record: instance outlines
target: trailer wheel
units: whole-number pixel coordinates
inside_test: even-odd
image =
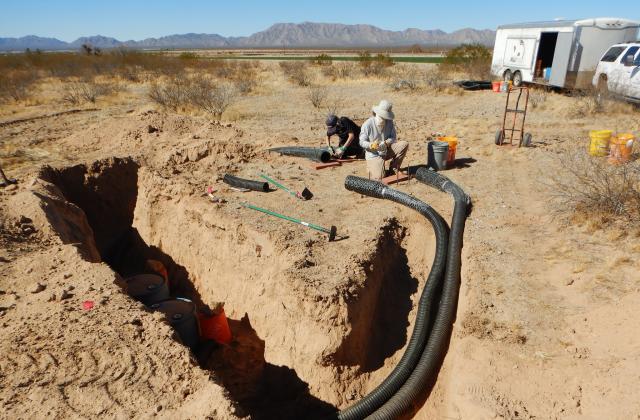
[[[522,144],[523,147],[530,147],[532,143],[532,137],[531,133],[525,133],[523,137]]]
[[[522,79],[522,75],[520,71],[516,71],[513,75],[513,86],[515,87],[519,87],[521,86],[523,81]]]
[[[503,79],[505,82],[512,81],[512,72],[510,70],[506,70],[503,74]]]
[[[504,131],[501,129],[497,131],[495,135],[495,144],[498,145],[502,145],[504,140]]]

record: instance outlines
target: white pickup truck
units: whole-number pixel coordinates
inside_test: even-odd
[[[603,55],[598,64],[592,82],[600,94],[612,94],[632,102],[640,103],[640,42],[617,44],[610,47],[607,52]]]

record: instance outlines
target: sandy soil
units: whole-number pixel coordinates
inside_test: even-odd
[[[259,89],[227,110],[220,124],[198,115],[165,112],[149,105],[139,84],[126,95],[77,112],[53,104],[1,110],[0,135],[5,170],[21,181],[17,186],[0,190],[0,332],[0,403],[9,417],[67,417],[311,418],[346,407],[375,387],[399,360],[413,322],[416,302],[433,256],[433,235],[420,216],[390,203],[375,201],[344,190],[345,175],[367,176],[362,162],[316,172],[306,160],[270,155],[264,149],[282,145],[322,146],[324,111],[312,108],[303,89],[286,82],[274,63],[266,64]],[[458,157],[466,163],[445,172],[471,195],[474,205],[465,233],[461,294],[453,337],[434,389],[415,414],[415,418],[604,418],[629,419],[640,415],[637,391],[640,350],[635,311],[640,301],[638,278],[640,233],[624,227],[573,222],[551,200],[551,175],[561,173],[565,151],[585,147],[587,129],[613,128],[638,132],[638,114],[626,107],[614,112],[574,117],[578,99],[552,93],[526,117],[535,147],[523,149],[494,146],[493,139],[504,108],[504,95],[487,92],[393,92],[383,80],[359,79],[326,83],[342,114],[363,121],[372,105],[385,97],[394,103],[399,137],[411,143],[407,164],[425,164],[425,139],[433,130],[459,136]],[[126,295],[121,278],[138,272],[150,256],[163,262],[168,269],[173,293],[205,305],[223,301],[236,340],[229,347],[203,346],[191,353],[162,318]],[[229,191],[219,180],[227,172],[252,179],[264,172],[299,190],[306,185],[315,195],[310,202],[297,201],[280,191],[266,193]],[[336,225],[342,240],[328,244],[323,235],[240,207],[242,200],[324,225]],[[449,220],[453,206],[449,197],[414,181],[396,187],[427,201]],[[202,195],[209,184],[228,202],[216,205]],[[83,309],[84,301],[94,301],[93,309]],[[113,247],[124,250],[114,258]]]

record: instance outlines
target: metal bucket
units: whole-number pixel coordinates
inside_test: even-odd
[[[449,143],[441,141],[432,141],[427,144],[428,149],[427,166],[437,171],[446,169],[447,165],[448,153],[449,147]]]
[[[169,298],[169,287],[166,279],[159,275],[155,274],[139,274],[125,279],[127,292],[131,296],[135,299],[148,306],[155,303],[165,300]]]
[[[183,344],[192,349],[197,345],[200,337],[198,320],[196,313],[196,305],[188,299],[178,298],[176,299],[171,299],[156,303],[150,306],[151,310],[156,310],[164,313],[168,322],[177,332]]]

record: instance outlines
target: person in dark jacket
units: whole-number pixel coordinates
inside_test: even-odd
[[[350,119],[344,116],[339,118],[335,115],[332,114],[327,117],[326,123],[327,129],[327,145],[334,156],[338,158],[347,157],[359,157],[363,155],[363,150],[359,143],[360,127]],[[330,138],[334,135],[337,135],[339,139],[338,147],[334,149],[331,145],[331,141]]]

